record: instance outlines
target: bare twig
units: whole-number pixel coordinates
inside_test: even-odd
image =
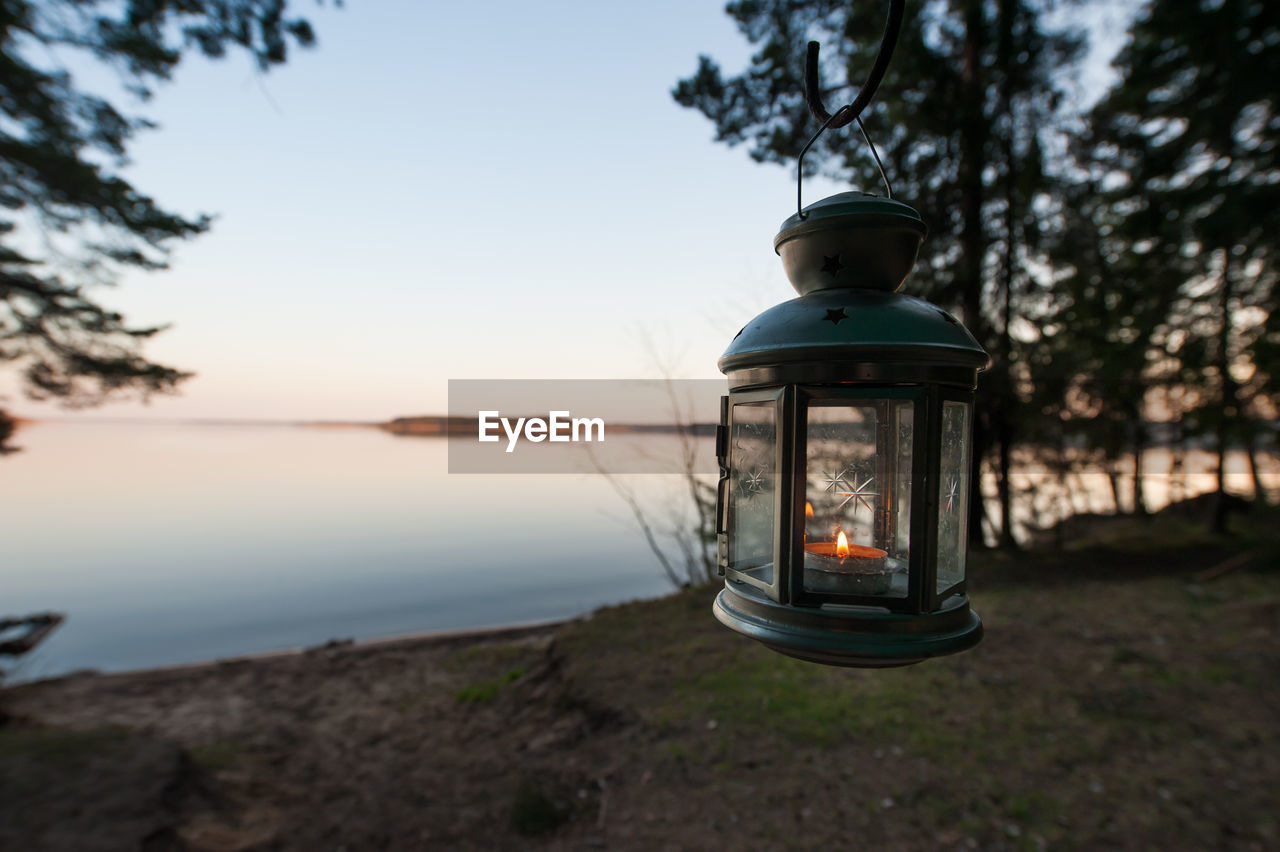
[[[1263,549],[1256,549],[1232,557],[1212,567],[1196,573],[1192,578],[1197,582],[1205,582],[1217,579],[1233,571],[1251,564],[1263,553]]]
[[[600,789],[600,801],[596,825],[597,829],[602,829],[605,827],[608,801],[608,789],[603,779],[598,779],[597,783]]]
[[[589,454],[596,469],[609,483],[631,511],[648,544],[671,583],[678,588],[687,584],[680,580],[670,560],[658,540],[643,508],[634,492],[623,484],[614,474],[604,469],[593,454]]]

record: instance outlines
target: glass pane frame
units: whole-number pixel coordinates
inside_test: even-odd
[[[735,540],[730,536],[724,573],[727,580],[758,588],[778,603],[788,603],[785,579],[787,571],[783,556],[790,551],[792,532],[789,524],[781,522],[790,515],[788,508],[793,501],[793,478],[789,475],[792,455],[791,444],[795,433],[794,418],[794,389],[789,386],[762,390],[731,393],[725,399],[726,410],[725,415],[727,450],[730,468],[737,463],[732,447],[737,405],[773,403],[775,418],[774,499],[772,508],[773,568],[771,578],[767,581],[751,573],[733,568]],[[734,531],[736,502],[728,498],[725,508],[725,529]]]
[[[961,555],[962,579],[940,590],[936,589],[937,582],[936,577],[939,547],[940,517],[942,511],[941,488],[942,419],[945,402],[956,402],[966,404],[968,413],[968,446],[966,454],[968,463],[972,466],[973,452],[973,432],[976,413],[974,409],[975,392],[943,386],[936,386],[930,389],[931,424],[930,443],[930,491],[930,516],[927,534],[930,557],[930,568],[927,589],[929,611],[938,611],[947,599],[967,592],[967,561],[968,541]],[[969,526],[969,515],[974,509],[966,498],[964,517],[960,518],[965,530]]]
[[[925,386],[848,386],[838,387],[802,386],[798,389],[792,446],[793,491],[797,498],[792,501],[790,526],[794,530],[805,530],[804,494],[808,477],[808,413],[810,408],[850,406],[878,401],[908,401],[912,403],[912,485],[909,503],[908,585],[906,597],[894,597],[811,591],[804,588],[804,535],[794,535],[784,569],[789,599],[796,605],[818,607],[827,604],[866,606],[897,612],[917,614],[931,609],[934,580],[937,531],[936,498],[929,507],[930,483],[936,482],[939,457],[936,422],[940,410],[935,395]],[[927,480],[921,477],[921,471],[928,474]]]

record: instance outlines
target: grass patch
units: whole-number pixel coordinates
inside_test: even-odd
[[[867,672],[828,668],[752,648],[730,664],[696,674],[678,683],[666,716],[714,719],[724,731],[753,736],[778,736],[800,745],[827,746],[846,740],[891,744],[926,754],[948,754],[964,749],[964,734],[949,722],[949,709],[958,687],[954,674],[941,666],[893,671]]]
[[[504,673],[500,678],[462,687],[455,694],[455,700],[462,704],[478,704],[490,702],[496,698],[502,688],[508,684],[520,678],[526,671],[522,668],[513,668]]]
[[[691,710],[697,705],[707,717],[734,727],[769,730],[809,742],[828,743],[848,732],[850,712],[848,689],[820,689],[823,673],[804,663],[786,658],[771,659],[755,654],[733,666],[718,668],[695,676],[681,684],[678,692]]]
[[[224,741],[196,745],[189,748],[188,753],[192,760],[203,768],[214,772],[232,767],[236,764],[243,755],[243,749],[239,743]]]
[[[1066,812],[1062,802],[1053,796],[1036,790],[1012,792],[1005,803],[1004,808],[1006,815],[1024,825],[1034,825],[1054,822]]]
[[[181,755],[176,747],[121,728],[107,726],[89,730],[79,730],[13,725],[0,728],[0,849],[61,848],[90,848],[104,837],[111,837],[156,807],[159,791],[176,775]],[[55,839],[64,831],[83,831],[84,844]]]
[[[451,656],[445,664],[448,669],[455,672],[480,670],[503,671],[516,667],[527,667],[531,661],[541,653],[541,647],[536,647],[526,643],[513,642],[505,644],[495,644],[489,643],[476,645]]]
[[[25,760],[57,768],[73,766],[109,750],[121,743],[127,735],[124,731],[114,728],[103,728],[86,731],[74,731],[58,729],[22,727],[0,727],[0,761],[9,764]]]

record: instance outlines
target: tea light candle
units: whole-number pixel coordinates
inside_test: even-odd
[[[844,531],[838,531],[836,541],[805,543],[804,565],[805,587],[812,591],[858,594],[882,594],[888,590],[891,580],[886,551],[878,548],[849,543]]]

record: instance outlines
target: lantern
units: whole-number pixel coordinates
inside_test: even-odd
[[[729,380],[730,394],[723,399],[716,447],[721,469],[718,506],[719,565],[726,582],[714,605],[715,616],[727,626],[785,654],[825,664],[874,667],[904,665],[970,648],[980,640],[983,628],[966,597],[965,575],[974,388],[989,358],[970,333],[943,308],[897,292],[912,267],[927,229],[919,214],[905,203],[848,191],[809,205],[785,221],[773,244],[799,297],[767,310],[739,331],[718,364]]]

